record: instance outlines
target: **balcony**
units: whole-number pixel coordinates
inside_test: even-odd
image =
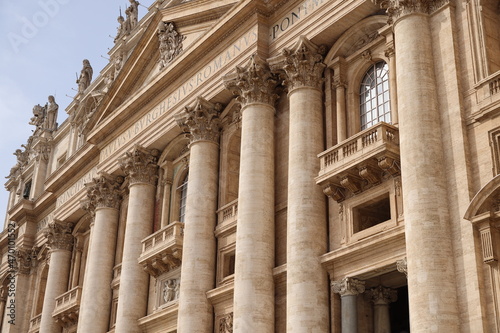
[[[160,230],[149,236],[142,241],[142,252],[139,258],[139,262],[150,275],[157,277],[163,273],[179,267],[181,263],[182,254],[183,234],[184,223],[180,222],[173,222]]]
[[[235,232],[238,212],[238,199],[236,199],[231,202],[221,207],[217,212],[217,226],[215,232],[216,237],[224,236],[231,233]]]
[[[339,202],[343,201],[348,193],[357,194],[361,192],[366,188],[379,184],[389,175],[395,176],[400,174],[399,161],[399,135],[398,128],[383,122],[381,122],[363,131],[319,154],[320,162],[320,171],[315,183],[322,186],[326,194]]]
[[[113,267],[113,279],[111,283],[111,287],[112,289],[116,289],[119,285],[120,283],[121,271],[122,265],[120,262],[119,264]]]
[[[79,312],[81,298],[82,292],[82,287],[78,286],[59,296],[55,299],[56,303],[52,316],[60,325],[66,328],[72,327],[77,324]]]
[[[467,121],[481,121],[482,119],[496,115],[499,111],[500,99],[500,71],[497,71],[483,80],[478,83],[475,88],[477,105],[473,106],[471,118]]]
[[[30,321],[29,330],[28,332],[30,333],[34,333],[39,332],[41,320],[41,314],[39,314],[31,319]]]

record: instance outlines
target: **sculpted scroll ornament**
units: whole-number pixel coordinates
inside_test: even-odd
[[[155,185],[158,177],[157,173],[158,167],[157,163],[160,152],[156,149],[149,150],[140,146],[141,145],[136,144],[132,152],[127,152],[126,157],[120,160],[119,163],[121,168],[129,178],[130,185],[141,183],[145,183]]]
[[[365,281],[358,280],[357,278],[346,277],[341,280],[332,282],[332,290],[334,293],[338,293],[342,296],[351,296],[360,294],[365,291]]]
[[[48,241],[48,245],[51,250],[59,249],[63,250],[72,251],[74,239],[74,237],[71,232],[72,232],[73,223],[69,223],[57,222],[55,221],[48,224],[44,230],[44,234]]]
[[[177,55],[178,55],[182,52],[183,48],[182,42],[186,37],[178,33],[174,26],[173,22],[160,22],[158,28],[158,35],[160,46],[159,45],[160,57],[159,64],[160,70],[164,69],[167,65],[173,61]]]
[[[115,177],[102,172],[99,177],[93,179],[93,181],[84,185],[87,190],[87,200],[82,201],[82,208],[89,211],[94,214],[96,208],[110,208],[119,209],[120,204],[122,197],[121,183],[125,180],[120,176]]]
[[[275,92],[276,87],[278,84],[277,76],[271,72],[266,61],[265,61],[257,55],[253,55],[245,67],[236,66],[236,73],[229,74],[224,77],[224,83],[227,89],[231,91],[234,95],[239,95],[238,100],[243,106],[252,103],[264,103],[273,106],[278,96]]]
[[[284,71],[285,76],[283,84],[292,89],[300,87],[311,87],[320,89],[324,79],[322,78],[324,70],[326,66],[323,62],[323,56],[326,52],[326,48],[323,46],[318,47],[311,42],[304,36],[300,36],[298,42],[291,48],[284,48],[281,55],[269,60],[272,70],[281,72]]]
[[[219,117],[222,107],[219,103],[215,104],[208,102],[203,97],[198,97],[194,106],[187,106],[184,111],[176,115],[176,120],[178,125],[186,134],[190,140],[191,143],[198,141],[210,141],[218,143],[220,131],[220,121]]]
[[[389,17],[389,23],[391,23],[395,20],[402,16],[413,13],[419,13],[430,14],[436,10],[440,8],[449,2],[449,0],[372,0],[373,3],[383,8],[387,9],[387,13]]]

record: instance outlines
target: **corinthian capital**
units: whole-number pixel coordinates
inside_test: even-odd
[[[15,251],[15,256],[16,264],[15,269],[18,274],[30,274],[31,268],[35,266],[36,256],[33,250],[25,247],[18,247]]]
[[[189,138],[191,143],[198,141],[210,141],[218,143],[220,131],[220,121],[219,117],[222,107],[219,103],[214,104],[201,97],[198,97],[194,106],[187,106],[184,111],[175,116],[178,125],[186,134]]]
[[[341,280],[332,282],[332,289],[334,293],[338,293],[342,296],[354,296],[363,293],[365,290],[365,281],[358,280],[357,278],[346,277]]]
[[[273,106],[278,96],[275,92],[275,89],[278,84],[276,75],[271,72],[267,63],[259,55],[252,55],[246,66],[241,67],[239,66],[236,67],[236,73],[227,74],[224,78],[224,83],[227,89],[231,90],[232,93],[239,96],[238,101],[243,105],[247,105],[253,103],[264,103]]]
[[[94,178],[91,182],[85,184],[87,191],[87,199],[82,202],[82,208],[89,211],[93,216],[96,208],[110,208],[119,209],[120,204],[122,197],[121,183],[125,180],[120,176],[117,177],[109,175],[105,173],[101,173],[98,177]]]
[[[71,251],[73,246],[74,238],[75,237],[71,234],[73,225],[72,223],[64,223],[59,221],[55,221],[48,224],[44,230],[44,234],[48,241],[48,245],[51,250],[59,249],[64,250]]]
[[[300,36],[298,42],[291,48],[284,48],[282,54],[269,60],[272,71],[284,72],[285,76],[284,84],[291,89],[302,87],[311,87],[320,89],[323,81],[323,73],[326,66],[323,62],[323,54],[327,53],[324,46],[319,47],[312,43],[304,36]]]
[[[367,293],[371,300],[375,305],[388,305],[388,304],[396,301],[397,299],[397,291],[393,289],[384,287],[383,286],[379,286],[376,288],[369,289]]]
[[[402,16],[413,13],[417,13],[430,14],[441,7],[449,2],[449,0],[372,0],[372,2],[387,10],[387,13],[390,18],[390,23]]]
[[[158,177],[157,173],[158,167],[157,163],[159,155],[159,151],[156,149],[149,150],[140,146],[141,145],[136,144],[132,152],[127,152],[125,157],[119,161],[120,167],[129,178],[130,185],[143,183],[155,185]]]

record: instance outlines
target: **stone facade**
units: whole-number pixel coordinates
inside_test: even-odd
[[[109,54],[111,61],[95,78],[90,63],[84,59],[76,96],[67,108],[68,120],[57,124],[58,106],[51,95],[46,106],[35,105],[30,123],[35,126],[32,136],[13,153],[18,157],[4,185],[10,194],[4,231],[0,235],[0,330],[7,333],[140,332],[218,333],[325,332],[334,333],[377,332],[500,332],[500,10],[495,0],[256,1],[252,0],[156,1],[139,20],[137,1],[131,1]]]

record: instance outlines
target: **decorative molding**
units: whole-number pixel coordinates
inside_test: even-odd
[[[156,278],[165,272],[169,272],[181,266],[182,253],[182,249],[174,249],[172,253],[168,252],[161,253],[153,258],[148,260],[143,263],[143,269],[150,275]]]
[[[393,289],[381,286],[367,290],[367,294],[372,302],[376,305],[388,305],[388,304],[396,301],[397,299],[397,291]]]
[[[158,36],[160,45],[159,48],[160,54],[159,65],[159,69],[162,70],[166,68],[175,58],[177,56],[183,51],[183,47],[182,43],[186,37],[178,33],[173,23],[171,22],[160,22],[158,28]]]
[[[23,247],[19,247],[15,249],[16,269],[15,269],[17,274],[30,274],[31,268],[35,266],[36,258],[36,251],[37,250]]]
[[[95,217],[95,209],[100,208],[110,208],[119,209],[122,198],[122,193],[121,186],[124,180],[124,178],[120,176],[112,176],[105,173],[101,172],[99,176],[93,179],[91,182],[84,184],[87,190],[87,199],[82,202],[82,209],[90,212],[93,217]]]
[[[224,83],[227,89],[231,91],[234,95],[238,95],[237,99],[243,106],[253,103],[265,103],[274,106],[278,96],[275,92],[278,82],[277,76],[271,72],[266,61],[261,58],[260,56],[255,54],[251,56],[246,66],[241,67],[239,66],[236,67],[236,73],[227,74],[224,78]]]
[[[358,280],[357,278],[346,277],[339,281],[332,281],[331,285],[333,293],[338,293],[341,297],[346,296],[355,296],[360,294],[365,291],[365,281]]]
[[[54,221],[50,223],[44,228],[43,232],[48,241],[48,247],[52,250],[58,249],[63,250],[72,251],[74,241],[74,237],[72,234],[73,223],[65,223],[58,221]]]
[[[214,104],[201,97],[197,97],[196,101],[194,106],[186,106],[183,112],[176,115],[175,118],[179,127],[181,128],[192,143],[199,141],[210,141],[216,143],[219,141],[220,129],[220,120],[219,116],[222,109],[222,105],[218,103]]]
[[[126,152],[125,157],[119,160],[120,167],[129,178],[129,186],[136,184],[149,184],[155,186],[158,178],[158,166],[157,164],[160,153],[157,149],[149,150],[137,144],[135,144],[132,152]]]
[[[231,312],[220,317],[219,326],[219,333],[233,333],[233,312]]]
[[[449,0],[372,0],[373,3],[380,6],[382,8],[386,9],[387,14],[389,17],[389,23],[392,23],[400,17],[414,13],[431,14],[438,9],[449,3]]]
[[[345,196],[344,189],[341,187],[337,185],[333,184],[330,183],[323,187],[323,190],[324,194],[331,198],[340,203],[341,202],[346,198]]]
[[[397,261],[396,264],[396,265],[398,272],[404,273],[406,276],[406,277],[408,276],[407,263],[407,259],[406,257],[402,259]]]
[[[281,55],[268,60],[272,70],[279,73],[284,77],[283,84],[289,87],[290,90],[301,87],[311,87],[316,89],[320,89],[323,82],[323,73],[326,66],[323,62],[323,57],[327,50],[325,46],[317,46],[311,42],[304,36],[300,36],[299,39],[292,48],[284,48]]]

